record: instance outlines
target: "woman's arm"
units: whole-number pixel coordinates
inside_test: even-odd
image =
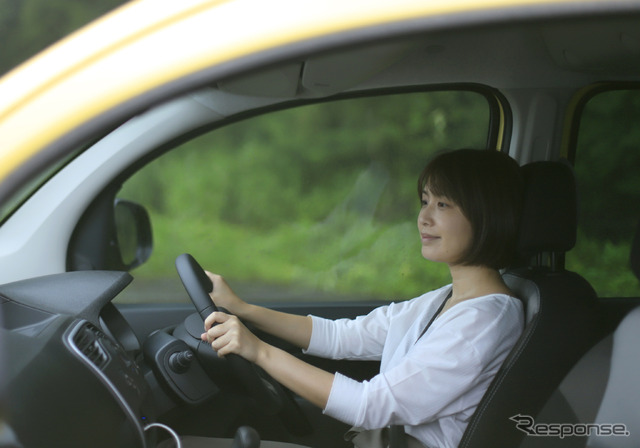
[[[250,323],[258,329],[287,341],[303,349],[308,349],[312,331],[312,322],[311,317],[280,312],[245,302],[236,295],[221,276],[207,272],[207,274],[213,283],[214,287],[213,291],[210,295],[215,304],[226,309],[231,313],[243,320]]]
[[[335,375],[306,363],[286,352],[262,341],[250,332],[240,321],[237,317],[220,312],[214,312],[205,321],[205,331],[202,335],[202,340],[210,343],[213,349],[221,356],[234,353],[256,364],[263,369],[276,380],[297,394],[323,409],[326,407]]]

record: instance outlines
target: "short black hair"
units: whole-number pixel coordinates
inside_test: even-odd
[[[425,167],[418,180],[418,194],[422,198],[423,190],[427,190],[434,195],[445,197],[456,204],[471,224],[473,235],[471,246],[459,262],[465,265],[480,265],[498,269],[508,267],[515,258],[520,219],[522,208],[524,181],[520,168],[516,161],[504,153],[494,150],[460,149],[454,151],[439,153]]]

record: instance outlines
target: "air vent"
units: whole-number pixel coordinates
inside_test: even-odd
[[[98,328],[91,324],[87,323],[80,328],[72,340],[78,349],[88,360],[101,369],[106,365],[109,359],[101,344],[101,339],[105,336]]]

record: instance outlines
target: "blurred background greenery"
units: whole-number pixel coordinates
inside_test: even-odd
[[[278,295],[329,292],[334,297],[409,297],[447,281],[446,268],[426,263],[420,258],[415,226],[416,205],[415,179],[429,155],[436,150],[466,146],[483,147],[489,119],[482,96],[455,93],[408,95],[322,105],[272,114],[231,125],[188,143],[157,160],[126,184],[122,194],[144,203],[152,214],[156,244],[152,260],[133,274],[149,283],[174,275],[172,260],[180,252],[191,251],[208,267],[247,284],[288,285]],[[567,266],[585,276],[602,296],[640,295],[638,283],[628,269],[629,245],[640,216],[640,125],[640,94],[624,90],[597,95],[586,106],[581,120],[575,164],[581,199],[578,246],[567,256]],[[126,2],[119,0],[0,0],[0,75],[91,20]]]
[[[623,85],[621,89],[596,93],[584,106],[580,122],[574,163],[576,175],[579,200],[579,228],[576,248],[567,254],[567,267],[583,275],[594,287],[600,296],[640,296],[640,284],[630,269],[630,248],[633,237],[640,222],[640,141],[640,90],[629,90]]]
[[[41,51],[56,41],[71,33],[89,22],[127,2],[121,0],[0,0],[0,76],[30,57]]]
[[[134,272],[139,282],[175,276],[172,260],[182,252],[191,252],[205,267],[225,275],[235,285],[249,285],[254,301],[272,295],[275,287],[280,297],[293,294],[299,299],[382,298],[409,298],[448,282],[447,267],[423,261],[415,222],[419,206],[417,179],[429,156],[438,150],[461,146],[485,148],[489,123],[489,105],[484,96],[476,92],[452,91],[448,92],[424,92],[342,100],[274,112],[226,126],[182,145],[148,165],[125,183],[120,196],[144,204],[151,213],[155,236],[153,259]]]

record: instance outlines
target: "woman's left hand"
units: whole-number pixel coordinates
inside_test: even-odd
[[[217,351],[219,356],[224,356],[230,354],[236,354],[259,366],[275,379],[290,389],[323,409],[325,409],[334,379],[333,374],[306,363],[286,351],[263,342],[244,326],[238,317],[221,312],[214,312],[205,319],[205,332],[201,334],[201,339],[210,344],[213,349]]]
[[[244,326],[240,320],[235,316],[220,312],[214,312],[209,315],[205,321],[205,332],[201,335],[201,339],[205,342],[209,343],[219,356],[224,357],[225,355],[233,353],[241,356],[247,360],[255,363],[258,357],[259,350],[263,342]]]

